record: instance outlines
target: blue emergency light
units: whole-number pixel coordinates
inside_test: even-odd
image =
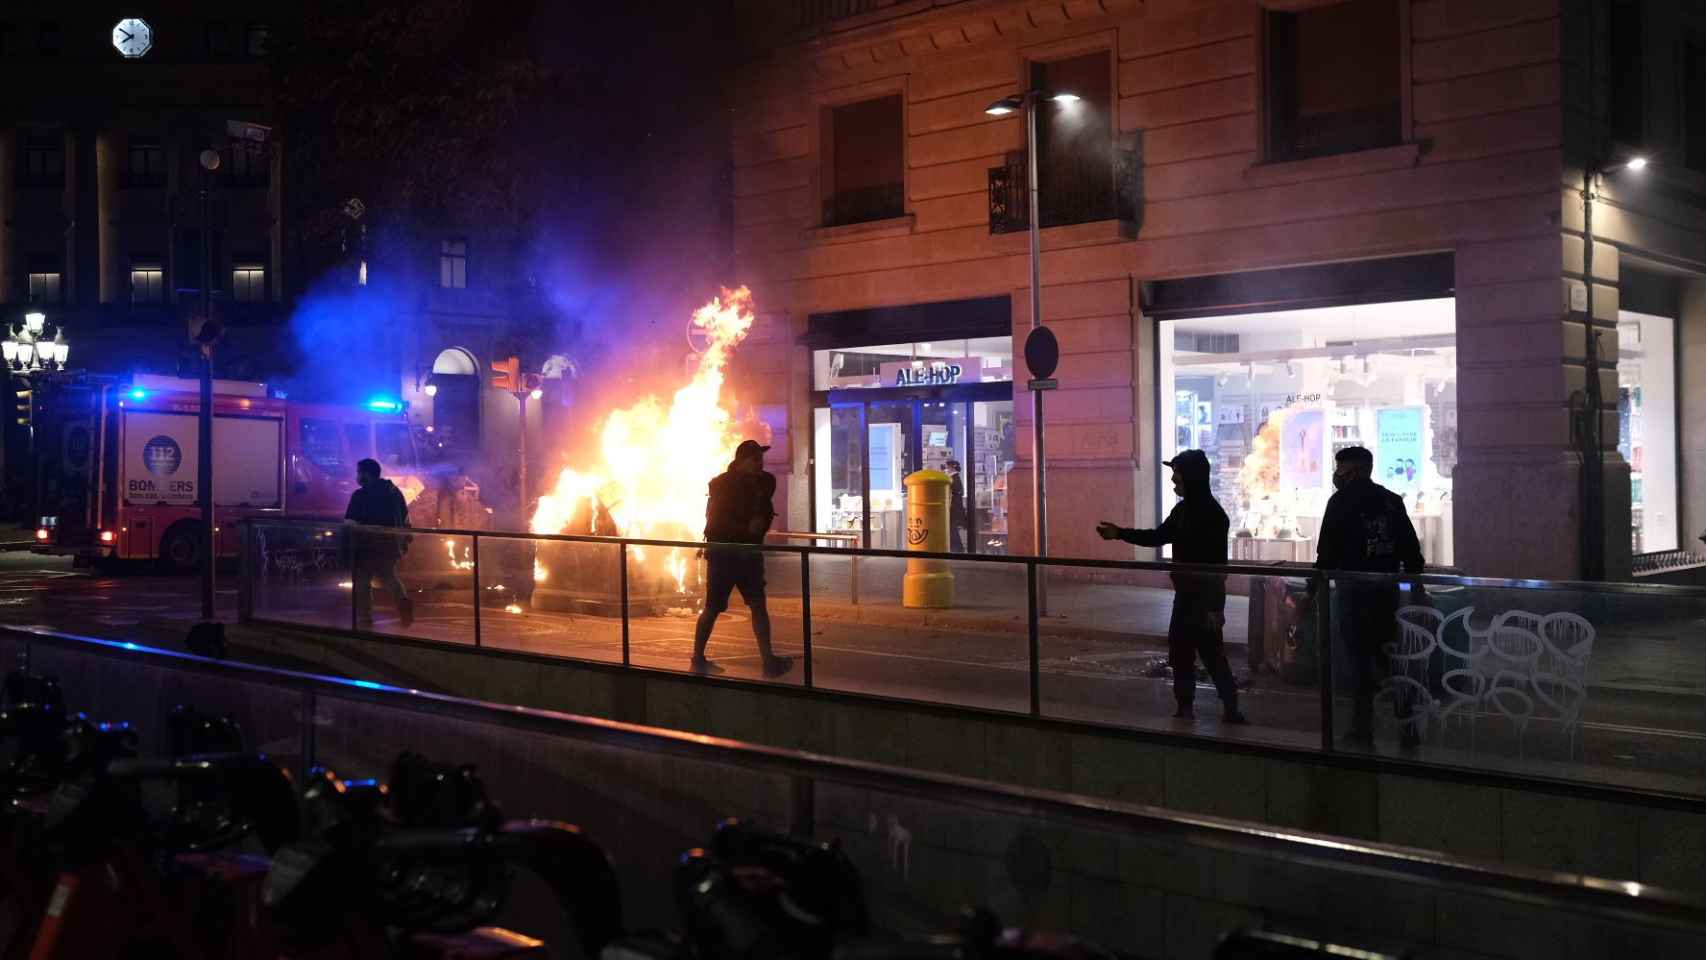
[[[403,411],[403,404],[399,401],[387,398],[375,398],[368,401],[366,405],[368,409],[376,412],[391,413],[397,413]]]
[[[127,394],[130,399],[139,401],[147,398],[147,391],[141,388],[133,388]]]

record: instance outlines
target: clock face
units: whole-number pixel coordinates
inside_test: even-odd
[[[152,27],[145,21],[138,18],[126,18],[119,21],[113,29],[112,40],[114,47],[126,58],[140,58],[152,48]]]

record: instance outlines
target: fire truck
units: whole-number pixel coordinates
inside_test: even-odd
[[[156,560],[173,572],[193,571],[200,562],[198,491],[200,385],[194,380],[142,375],[126,380],[85,375],[60,378],[42,385],[34,415],[39,522],[35,534],[37,552],[71,554],[81,561]],[[213,496],[217,548],[220,556],[235,556],[239,548],[238,520],[263,516],[339,521],[355,484],[355,462],[368,456],[379,460],[387,474],[413,474],[417,466],[412,433],[400,402],[380,399],[361,407],[307,404],[270,397],[265,384],[215,379],[213,419]]]

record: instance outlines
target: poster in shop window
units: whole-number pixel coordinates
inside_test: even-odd
[[[1376,464],[1376,482],[1395,492],[1408,495],[1419,491],[1425,459],[1422,446],[1423,410],[1419,407],[1385,408],[1377,411],[1375,460]]]
[[[1323,412],[1318,409],[1296,411],[1285,419],[1282,433],[1281,460],[1281,482],[1283,487],[1307,490],[1321,488],[1325,476],[1323,468],[1325,424]]]

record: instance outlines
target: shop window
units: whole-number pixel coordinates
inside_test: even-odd
[[[440,273],[440,287],[450,289],[462,289],[467,287],[467,244],[466,240],[441,240]]]
[[[136,304],[156,304],[164,302],[164,268],[159,262],[137,262],[132,264],[130,273],[131,291],[131,303]]]
[[[1110,57],[1106,50],[1078,57],[1030,65],[1034,88],[1053,94],[1071,94],[1078,99],[1069,101],[1044,100],[1037,108],[1038,192],[1039,218],[1043,228],[1112,219],[1118,215],[1112,118]]]
[[[32,271],[27,276],[29,302],[33,304],[53,304],[61,302],[61,273],[57,271]]]
[[[832,226],[881,220],[904,215],[903,158],[903,119],[901,97],[891,96],[825,109],[823,127],[825,169],[823,225]]]
[[[1269,161],[1287,161],[1394,145],[1400,142],[1402,121],[1400,14],[1404,0],[1350,0],[1296,12],[1265,13],[1267,127],[1266,156]]]
[[[1631,469],[1632,547],[1636,554],[1661,552],[1679,549],[1677,398],[1674,319],[1626,311],[1619,314],[1618,336],[1619,424],[1619,450]]]
[[[61,137],[53,135],[25,136],[22,151],[22,161],[18,170],[18,184],[23,187],[63,187],[65,180],[63,141]]]
[[[344,466],[343,446],[337,423],[329,420],[305,418],[300,421],[300,437],[302,453],[314,464],[329,472],[340,472]]]
[[[233,266],[232,274],[232,298],[235,302],[246,303],[264,302],[267,298],[266,290],[265,267],[257,263],[240,263]]]
[[[159,138],[148,136],[132,136],[129,141],[125,185],[132,188],[151,188],[164,186],[166,178],[164,149]]]
[[[944,386],[963,383],[1009,381],[1013,379],[1012,339],[1008,336],[840,348],[814,351],[814,389],[822,391],[861,388]]]
[[[1174,320],[1160,323],[1157,335],[1163,405],[1160,458],[1164,460],[1183,449],[1203,449],[1213,466],[1211,487],[1232,522],[1234,559],[1313,562],[1316,534],[1332,485],[1333,455],[1340,449],[1359,444],[1374,453],[1377,482],[1403,496],[1431,566],[1452,563],[1452,477],[1456,466],[1458,422],[1454,300],[1434,299]],[[1156,476],[1163,505],[1174,501],[1165,470]]]
[[[246,40],[245,47],[248,56],[252,58],[262,58],[268,54],[270,47],[270,27],[265,24],[250,24],[246,30]]]

